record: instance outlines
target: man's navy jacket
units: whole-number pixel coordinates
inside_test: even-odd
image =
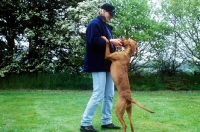
[[[112,37],[112,27],[106,23],[103,17],[99,16],[98,16],[92,20],[88,25],[86,32],[86,52],[84,58],[84,69],[82,69],[86,72],[108,72],[110,71],[111,61],[105,59],[105,52],[106,44],[105,40],[101,38],[101,36],[105,36],[106,38],[111,39]],[[110,48],[111,53],[115,51],[117,49],[111,43]]]

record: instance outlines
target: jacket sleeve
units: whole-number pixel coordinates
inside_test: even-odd
[[[103,31],[103,29],[99,24],[95,23],[92,23],[88,25],[86,33],[86,39],[88,46],[89,46],[94,50],[105,50],[105,46],[106,44],[105,40],[100,37],[104,35],[105,36],[106,36]]]

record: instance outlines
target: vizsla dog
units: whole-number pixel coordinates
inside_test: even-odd
[[[122,126],[123,132],[126,132],[126,126],[123,116],[126,110],[129,120],[130,120],[131,132],[134,132],[134,128],[133,127],[131,118],[132,114],[132,103],[136,104],[138,107],[142,108],[147,111],[151,113],[155,113],[154,112],[142,106],[136,101],[132,98],[129,81],[128,74],[128,68],[131,56],[135,51],[136,55],[138,51],[136,42],[135,41],[131,39],[125,40],[125,39],[121,41],[122,45],[123,46],[125,50],[120,52],[115,52],[111,54],[110,51],[109,44],[110,46],[109,42],[105,36],[101,36],[106,42],[106,48],[105,55],[105,59],[111,60],[112,62],[110,70],[111,75],[116,86],[118,90],[118,100],[116,106],[116,114]]]

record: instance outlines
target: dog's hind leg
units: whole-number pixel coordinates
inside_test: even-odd
[[[123,132],[126,132],[126,127],[127,127],[123,118],[125,111],[126,107],[126,103],[125,102],[127,101],[123,100],[119,100],[117,101],[116,110],[116,115],[118,118],[118,119],[120,122],[122,126]]]
[[[129,102],[128,106],[127,107],[126,111],[128,115],[129,120],[130,122],[131,132],[134,132],[134,128],[132,122],[132,104],[131,103],[133,102]]]

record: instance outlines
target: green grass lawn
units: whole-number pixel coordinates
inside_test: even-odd
[[[0,91],[0,132],[79,132],[80,123],[83,112],[88,101],[91,95],[91,91]],[[180,92],[162,91],[160,92],[133,92],[133,98],[135,99],[143,105],[151,109],[156,112],[153,114],[149,113],[141,109],[134,105],[132,121],[136,132],[200,132],[200,92]],[[101,121],[101,106],[99,106],[95,114],[93,121],[93,126],[101,132],[122,132],[120,131],[108,131],[110,130],[103,131],[100,129]],[[114,112],[115,110],[115,105],[117,98],[117,91],[114,100],[113,117],[113,121],[116,125],[120,125],[120,124]],[[125,113],[125,120],[128,127],[127,132],[130,132],[130,128],[128,119]]]

